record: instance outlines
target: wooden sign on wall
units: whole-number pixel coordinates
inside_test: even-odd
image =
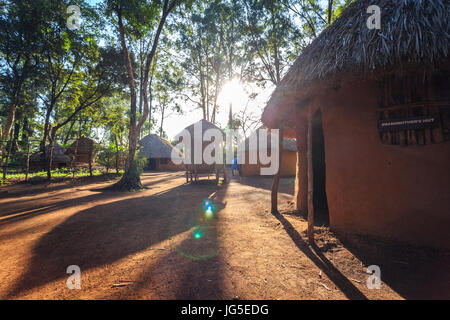
[[[425,129],[429,129],[436,128],[440,127],[440,120],[438,115],[425,115],[427,116],[413,117],[394,119],[388,119],[380,120],[378,127],[380,132],[397,131],[410,130]]]

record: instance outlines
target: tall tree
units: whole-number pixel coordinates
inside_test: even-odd
[[[247,75],[249,79],[263,84],[267,81],[276,87],[281,81],[282,77],[304,46],[304,36],[294,23],[287,7],[283,5],[280,1],[260,0],[242,0],[245,6],[246,24],[245,33],[249,51],[252,54]]]
[[[52,11],[52,5],[51,1],[40,0],[32,1],[6,0],[2,2],[0,14],[0,66],[0,75],[1,91],[5,95],[7,107],[6,119],[3,129],[0,124],[1,139],[0,144],[0,153],[3,154],[5,143],[9,136],[10,132],[15,120],[15,115],[25,83],[32,75],[35,69],[38,58],[37,54],[41,45],[42,30],[48,25],[47,17]]]
[[[129,149],[127,162],[124,174],[121,179],[114,187],[121,190],[134,190],[142,188],[142,186],[134,157],[135,157],[138,137],[141,129],[148,117],[149,111],[149,106],[147,94],[150,70],[151,65],[157,49],[160,37],[168,16],[182,0],[143,1],[131,0],[127,1],[121,0],[106,0],[106,7],[109,14],[114,13],[115,21],[123,54],[123,59],[127,72],[130,97]],[[138,122],[137,115],[137,97],[135,75],[135,71],[133,67],[129,49],[129,43],[127,43],[127,36],[134,31],[134,35],[138,38],[143,37],[148,29],[152,27],[157,24],[156,30],[153,34],[151,49],[145,58],[142,86],[143,110],[142,115]],[[155,25],[153,21],[159,21]]]
[[[192,12],[181,20],[179,26],[179,39],[177,43],[181,56],[181,65],[185,72],[187,94],[184,95],[186,99],[195,104],[202,110],[204,119],[215,123],[218,109],[218,97],[225,82],[235,77],[241,78],[243,63],[246,53],[243,49],[241,40],[242,12],[240,4],[236,1],[225,0],[227,1],[213,1],[197,2]]]

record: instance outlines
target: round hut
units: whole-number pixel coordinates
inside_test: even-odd
[[[176,171],[183,170],[184,166],[174,163],[171,158],[173,150],[181,156],[182,156],[182,152],[172,146],[171,143],[155,134],[150,134],[145,137],[138,142],[139,150],[139,156],[145,156],[148,160],[145,170],[168,171]]]
[[[65,152],[65,154],[72,158],[75,166],[83,164],[87,164],[91,163],[91,165],[95,164],[96,159],[99,149],[99,144],[94,140],[88,137],[82,136],[76,140],[69,146]]]
[[[297,139],[298,156],[295,200],[298,210],[316,215],[328,215],[331,229],[343,233],[363,233],[417,244],[450,248],[450,234],[447,229],[450,224],[450,171],[448,167],[450,153],[450,2],[442,0],[424,1],[357,0],[348,6],[337,20],[309,45],[291,67],[269,101],[262,116],[262,122],[270,128],[284,128],[285,135]],[[366,12],[370,5],[378,5],[381,13],[381,29],[369,28],[367,21],[372,14]],[[312,205],[308,207],[308,182],[312,193]]]
[[[196,182],[201,175],[207,176],[209,180],[211,175],[215,174],[216,181],[219,182],[221,172],[223,173],[224,181],[227,181],[227,176],[225,164],[215,164],[217,163],[209,164],[205,163],[203,156],[204,151],[207,146],[211,144],[211,141],[203,141],[204,133],[210,129],[218,130],[222,134],[225,140],[225,135],[222,130],[212,123],[203,119],[189,126],[184,129],[190,134],[191,139],[190,144],[190,148],[185,149],[185,153],[190,151],[191,164],[185,164],[187,182],[195,180]],[[194,162],[195,154],[202,154],[201,163],[195,164]],[[201,146],[201,150],[197,150],[197,146]],[[201,129],[197,134],[196,128]]]
[[[65,154],[66,149],[62,147],[62,146],[55,142],[52,154],[52,160],[51,169],[56,169],[68,167],[70,163],[70,157]],[[49,154],[50,147],[48,144],[45,148],[44,157],[42,157],[42,153],[38,151],[34,153],[30,156],[30,170],[41,170],[47,168],[47,161]]]

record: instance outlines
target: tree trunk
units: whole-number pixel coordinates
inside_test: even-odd
[[[73,127],[74,126],[76,121],[77,121],[75,116],[72,122],[64,139],[64,145],[66,145],[68,143],[71,131],[72,131]]]
[[[29,145],[29,138],[30,132],[28,119],[29,118],[25,117],[23,122],[22,131],[22,138],[21,136],[22,144],[23,146],[28,145]]]
[[[27,149],[26,166],[26,170],[25,181],[28,181],[29,170],[30,166],[29,168],[30,152],[30,144],[31,143],[27,142]]]
[[[144,109],[141,118],[137,124],[136,113],[136,91],[133,70],[129,53],[125,39],[125,33],[122,18],[122,10],[119,6],[116,10],[118,21],[120,40],[124,57],[124,62],[127,70],[130,92],[131,96],[130,111],[129,153],[125,172],[120,181],[113,186],[114,189],[125,190],[137,190],[142,188],[138,169],[134,158],[137,146],[137,138],[143,125],[147,120],[149,113],[149,108],[147,94],[149,76],[151,64],[155,55],[160,36],[167,17],[177,3],[175,0],[169,3],[169,0],[164,0],[162,14],[154,38],[152,48],[146,59],[143,84],[143,95]]]
[[[328,25],[332,24],[331,23],[332,14],[333,8],[333,0],[329,0],[328,3]]]
[[[117,11],[119,28],[120,40],[124,56],[124,62],[127,70],[130,93],[131,97],[130,106],[130,119],[129,142],[129,152],[125,169],[125,172],[120,181],[116,183],[113,187],[115,189],[128,191],[141,189],[142,187],[138,172],[135,168],[135,163],[134,159],[136,150],[138,132],[136,124],[137,99],[133,69],[130,56],[125,39],[125,33],[122,18],[122,12],[120,7]]]
[[[10,109],[9,107],[7,119],[4,129],[2,133],[0,145],[0,168],[3,164],[3,157],[5,150],[6,143],[10,134],[13,123],[15,119],[15,113],[17,105],[16,106],[15,98],[10,104]]]
[[[163,135],[163,128],[165,113],[165,106],[162,106],[161,119],[160,132],[160,136],[162,139]]]
[[[116,170],[117,175],[119,172],[119,148],[118,143],[117,136],[115,133],[114,135],[116,150],[115,162]]]
[[[51,173],[52,168],[53,154],[54,144],[56,136],[52,134],[51,134],[49,138],[50,141],[48,154],[47,165],[47,178],[50,182],[52,178]],[[44,153],[45,155],[45,152]]]
[[[4,164],[3,177],[3,181],[7,180],[6,179],[7,172],[9,159],[10,156],[12,151],[13,139],[13,133],[11,130],[10,137],[9,146],[8,150]]]

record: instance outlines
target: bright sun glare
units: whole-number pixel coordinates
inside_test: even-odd
[[[230,103],[233,105],[233,111],[240,110],[246,103],[248,99],[248,96],[245,91],[241,82],[237,79],[233,79],[226,83],[223,87],[219,95],[218,100],[219,105],[228,107]]]

